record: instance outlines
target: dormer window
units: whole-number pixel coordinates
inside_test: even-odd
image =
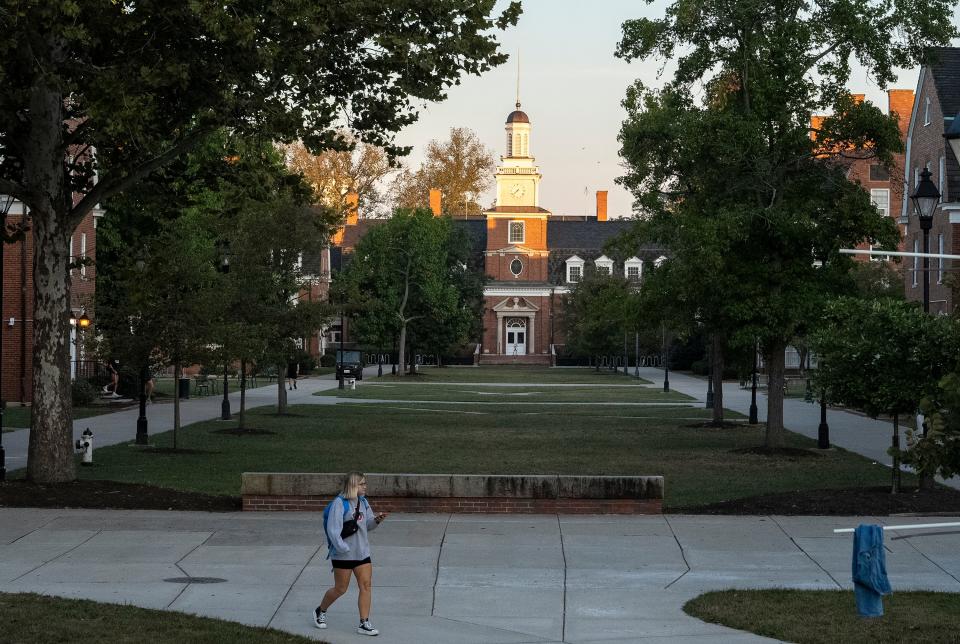
[[[611,275],[613,267],[613,260],[603,255],[595,260],[595,267],[598,274],[602,274]]]
[[[569,283],[576,283],[582,281],[583,273],[584,260],[575,255],[566,260],[566,281]]]
[[[643,261],[634,256],[624,262],[624,269],[625,277],[632,282],[639,282],[642,275],[642,269]]]
[[[510,221],[508,231],[508,243],[515,244],[522,244],[525,240],[525,222],[521,221]]]

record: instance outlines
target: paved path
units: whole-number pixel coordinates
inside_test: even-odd
[[[851,527],[859,523],[919,523],[929,519],[782,517],[479,515],[397,514],[371,534],[375,570],[372,621],[381,632],[379,641],[404,644],[649,642],[694,643],[771,641],[691,618],[681,611],[685,601],[710,589],[786,587],[812,589],[850,588],[851,535],[833,535],[833,527]],[[319,516],[311,513],[218,514],[181,512],[0,509],[0,592],[34,592],[181,611],[285,630],[342,644],[366,639],[354,633],[357,619],[355,587],[328,612],[329,629],[320,632],[310,625],[309,615],[333,577],[318,533]],[[921,589],[960,592],[960,530],[886,533],[887,565],[894,590]],[[183,577],[214,577],[221,583],[183,583]]]

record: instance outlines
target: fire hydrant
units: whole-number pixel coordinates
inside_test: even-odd
[[[93,464],[93,435],[90,429],[88,427],[82,434],[80,439],[76,441],[75,445],[76,451],[82,453],[82,465],[88,466]]]

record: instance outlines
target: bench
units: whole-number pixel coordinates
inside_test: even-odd
[[[372,503],[378,511],[399,512],[472,513],[622,514],[658,514],[662,512],[664,482],[662,476],[608,476],[403,474],[374,473],[366,475]],[[321,511],[339,491],[344,473],[268,473],[248,472],[242,474],[241,491],[244,511]]]

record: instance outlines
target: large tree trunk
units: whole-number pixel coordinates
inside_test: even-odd
[[[60,204],[60,213],[54,204],[56,194],[42,208],[33,210],[34,280],[33,408],[28,450],[27,478],[35,483],[56,483],[73,481],[77,477],[72,446],[72,411],[69,352],[70,285],[68,272],[69,258],[69,242],[72,229],[67,223],[66,204]],[[52,188],[59,181],[55,177],[45,183]]]
[[[399,367],[398,371],[398,375],[402,376],[405,375],[406,365],[405,359],[406,357],[406,328],[407,324],[405,320],[402,320],[399,339],[398,360]]]
[[[724,348],[724,341],[720,334],[712,334],[711,361],[711,377],[713,382],[714,402],[712,412],[712,424],[717,427],[722,427],[724,420],[723,392]]]
[[[33,193],[28,203],[32,211],[34,252],[33,264],[34,284],[33,409],[28,449],[27,478],[37,483],[69,482],[76,478],[75,461],[72,448],[72,408],[70,391],[69,342],[70,284],[68,271],[69,257],[69,241],[73,228],[70,218],[72,199],[64,168],[63,143],[63,95],[57,87],[40,83],[31,90],[29,146],[23,150],[23,171],[27,188]]]
[[[287,366],[278,364],[277,369],[278,398],[277,411],[278,414],[285,414],[287,411],[287,399],[286,380]]]
[[[765,357],[768,375],[768,384],[767,399],[768,403],[765,442],[765,446],[769,448],[778,448],[783,446],[785,441],[785,433],[783,421],[784,386],[785,356],[785,344],[780,341],[771,345]]]

